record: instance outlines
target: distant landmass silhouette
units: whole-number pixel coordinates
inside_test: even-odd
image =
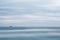
[[[9,29],[12,30],[13,28],[13,26],[9,26]]]

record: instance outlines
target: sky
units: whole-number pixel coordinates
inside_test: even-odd
[[[0,0],[0,26],[26,26],[30,27],[30,26],[34,27],[34,26],[38,27],[39,25],[39,27],[44,26],[60,26],[60,0]]]

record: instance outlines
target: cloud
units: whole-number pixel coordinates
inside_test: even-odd
[[[47,16],[49,15],[44,16],[46,15],[15,15],[13,16],[0,16],[0,18],[7,20],[19,20],[17,19],[21,20],[25,19],[26,20],[43,20],[54,21],[59,21],[60,20],[59,17],[60,19],[59,15],[58,17],[56,17],[53,15]],[[56,16],[57,16],[57,15],[56,14]]]
[[[55,26],[60,23],[60,0],[5,0],[3,1],[3,0],[0,0],[1,2],[0,3],[1,6],[0,6],[0,22],[3,26],[4,24],[7,25],[7,24],[16,24],[16,25],[19,24],[20,25],[21,24],[21,25],[29,25],[30,24],[32,25],[33,24],[34,25],[34,24],[38,26],[39,25],[40,26],[40,23],[41,25],[55,25]],[[6,23],[6,24],[5,23]]]
[[[55,23],[58,23],[60,20],[60,18],[52,16],[39,15],[14,15],[12,16],[0,16],[0,20],[1,18],[0,23],[4,25],[5,25],[9,24],[7,25],[16,25],[14,26],[19,25],[21,25],[28,26],[26,25],[33,26],[31,25],[35,26],[42,26],[44,24],[45,25],[49,25],[51,23],[55,24],[56,25]],[[47,24],[45,24],[45,23],[46,23]],[[40,24],[41,24],[42,25],[40,25]],[[52,25],[53,24],[51,24],[51,25]]]

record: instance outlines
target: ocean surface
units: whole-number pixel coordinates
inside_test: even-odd
[[[0,27],[0,40],[60,40],[60,27]]]

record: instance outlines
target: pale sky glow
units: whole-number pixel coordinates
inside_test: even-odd
[[[12,25],[13,26],[60,26],[60,0],[0,0],[0,26],[8,26]]]

